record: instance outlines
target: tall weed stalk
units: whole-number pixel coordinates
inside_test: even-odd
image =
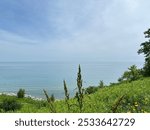
[[[46,90],[43,90],[45,95],[50,108],[50,110],[52,113],[56,113],[56,109],[54,105],[54,100],[52,100],[51,96],[50,98]]]
[[[84,94],[84,90],[82,86],[82,82],[81,69],[80,65],[79,65],[77,77],[77,87],[78,91],[76,92],[76,96],[79,107],[81,113],[83,109],[83,102]]]
[[[69,96],[69,94],[65,80],[63,81],[64,85],[65,97],[65,102],[67,106],[68,111],[70,111]]]

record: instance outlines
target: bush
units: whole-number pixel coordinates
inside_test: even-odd
[[[3,111],[7,112],[8,111],[13,111],[13,112],[20,109],[21,108],[21,104],[16,101],[16,99],[12,98],[7,98],[3,99],[3,100],[1,104],[0,103],[0,107]]]
[[[17,93],[17,97],[20,98],[24,98],[25,96],[25,90],[23,89],[19,89],[19,91]]]
[[[121,78],[118,79],[119,82],[128,81],[130,82],[141,78],[142,76],[142,70],[137,68],[137,66],[133,65],[129,67],[128,70],[129,71],[125,71]]]
[[[54,102],[55,102],[55,98],[53,93],[50,98],[51,101]]]
[[[105,87],[104,84],[105,83],[101,80],[98,87],[101,88]]]
[[[90,94],[95,93],[98,89],[98,87],[91,86],[87,88],[86,88],[85,92],[86,94]]]

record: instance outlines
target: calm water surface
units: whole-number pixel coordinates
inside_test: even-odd
[[[78,64],[72,63],[63,63],[41,62],[0,62],[0,92],[11,92],[16,93],[20,88],[24,88],[25,89],[27,94],[35,97],[42,98],[44,97],[43,90],[43,88],[47,90],[49,94],[54,94],[56,98],[60,98],[59,99],[64,97],[63,86],[63,80],[66,80],[69,89],[72,96],[75,91],[76,85],[76,80],[78,68]],[[135,64],[139,67],[142,67],[143,63],[137,62],[102,62],[98,63],[85,63],[81,64],[83,83],[83,87],[87,87],[91,85],[98,85],[99,81],[103,80],[105,84],[109,84],[111,82],[117,82],[117,80],[128,67],[134,64]]]

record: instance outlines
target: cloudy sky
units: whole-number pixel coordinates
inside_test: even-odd
[[[138,56],[137,51],[140,47],[140,43],[146,40],[144,36],[143,32],[150,28],[150,17],[148,13],[150,12],[150,0],[0,0],[0,61],[78,61],[76,62],[85,61],[143,61],[143,56]]]

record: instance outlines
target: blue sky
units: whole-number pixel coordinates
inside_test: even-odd
[[[144,37],[143,32],[147,30],[150,26],[150,18],[148,14],[150,11],[150,0],[0,0],[0,61],[70,61],[75,61],[79,62],[84,61],[93,62],[98,61],[143,61],[143,56],[138,56],[137,51],[140,47],[140,43],[146,40]]]

